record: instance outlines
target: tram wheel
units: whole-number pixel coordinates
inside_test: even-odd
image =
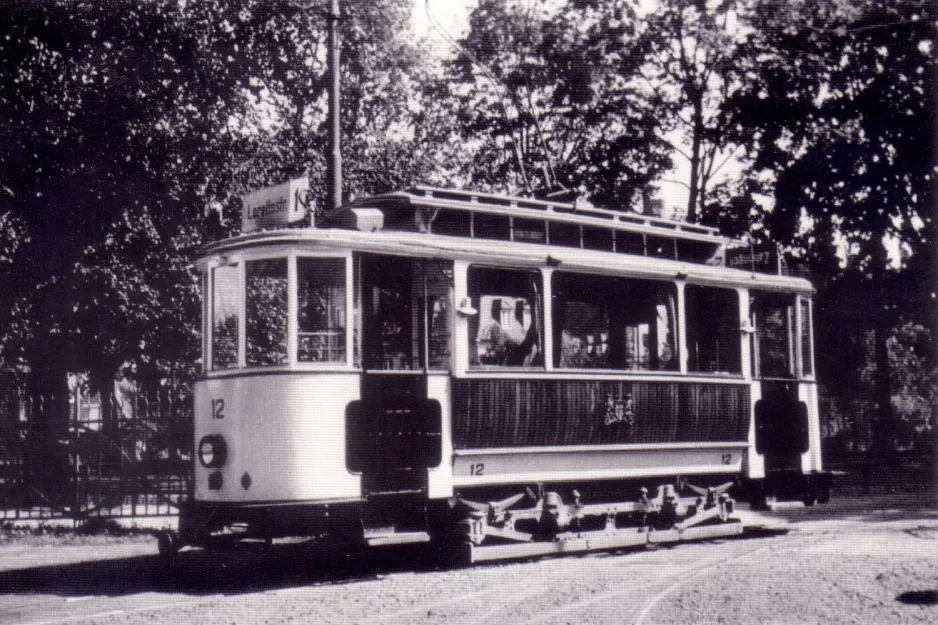
[[[166,558],[173,558],[178,552],[180,547],[178,536],[172,532],[159,532],[157,536],[158,546],[158,551],[160,556]]]
[[[817,483],[812,477],[806,480],[803,496],[803,503],[809,507],[815,505],[819,498],[819,488]]]

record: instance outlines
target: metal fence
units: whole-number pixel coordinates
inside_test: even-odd
[[[100,394],[90,394],[80,380],[70,379],[66,423],[63,414],[56,426],[49,426],[49,411],[44,409],[43,400],[30,399],[19,384],[0,384],[0,523],[32,519],[69,519],[78,524],[97,517],[144,517],[176,514],[180,502],[189,493],[191,478],[191,389],[186,385],[160,385],[148,391],[129,381],[115,382],[112,400],[102,403]]]

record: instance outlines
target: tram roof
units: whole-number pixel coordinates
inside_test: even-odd
[[[657,278],[687,276],[690,280],[737,286],[758,284],[762,288],[811,291],[809,281],[758,270],[751,250],[738,247],[712,227],[668,219],[595,207],[579,201],[573,203],[423,186],[408,189],[356,200],[315,219],[314,225],[283,225],[270,229],[253,229],[247,233],[212,244],[206,249],[206,257],[251,248],[294,244],[300,247],[345,249],[526,266],[561,264],[581,271],[623,273]],[[282,185],[259,192],[263,200],[284,190]]]
[[[809,281],[798,277],[760,273],[721,266],[691,263],[661,258],[584,249],[461,238],[412,232],[381,231],[366,232],[344,229],[289,228],[251,232],[208,245],[200,264],[212,264],[211,258],[236,253],[246,259],[269,256],[272,248],[292,248],[309,252],[331,254],[350,250],[383,254],[458,260],[473,263],[516,267],[520,269],[549,266],[558,270],[597,274],[620,275],[650,279],[685,279],[689,282],[734,287],[746,287],[788,292],[812,293],[813,288]]]
[[[478,213],[571,223],[663,236],[725,243],[729,240],[720,234],[718,228],[688,222],[592,206],[586,202],[576,201],[572,203],[507,195],[438,188],[430,186],[416,186],[411,188],[382,195],[359,199],[339,209],[339,211],[361,208],[385,209],[404,206],[471,213]]]

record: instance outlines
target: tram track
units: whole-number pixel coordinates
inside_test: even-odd
[[[122,617],[151,612],[156,612],[205,604],[224,599],[225,595],[219,594],[202,597],[195,599],[179,601],[166,601],[164,597],[158,602],[141,606],[117,607],[91,612],[52,618],[41,618],[37,620],[29,620],[12,622],[8,625],[64,625],[117,617]],[[84,601],[91,601],[103,598],[98,596],[87,596],[80,599]],[[66,600],[69,605],[70,609],[74,609],[73,602]],[[138,595],[133,597],[135,601],[139,599]]]
[[[623,578],[629,580],[625,586],[602,592],[591,594],[586,599],[566,604],[551,610],[541,612],[535,618],[525,621],[529,625],[562,621],[562,617],[573,615],[578,619],[595,606],[603,606],[605,612],[611,605],[620,605],[623,599],[647,594],[647,584],[659,585],[667,581],[653,578],[669,574],[675,567],[659,561],[651,562],[629,561],[629,553],[624,553],[604,567],[607,574],[613,571],[624,573]],[[735,550],[730,555],[708,556],[705,562],[679,575],[678,579],[653,595],[651,599],[629,611],[637,615],[627,622],[633,625],[645,625],[648,617],[659,602],[691,580],[728,564],[771,549],[775,544],[765,545],[750,546],[740,553]],[[707,548],[734,546],[746,547],[742,541],[722,541],[710,543],[683,544],[668,549],[668,556],[693,546],[700,547],[706,552]],[[643,580],[635,584],[636,579]]]
[[[770,550],[774,545],[768,545],[747,550],[741,554],[724,558],[716,562],[703,565],[695,568],[682,575],[678,579],[647,601],[632,621],[630,625],[645,625],[649,616],[654,608],[664,599],[681,588],[693,579],[727,565]]]
[[[141,592],[116,595],[109,581],[97,587],[93,580],[105,578],[86,565],[59,574],[92,573],[88,583],[55,585],[38,577],[42,591],[0,596],[0,621],[17,625],[119,625],[146,621],[223,623],[316,622],[336,625],[402,623],[433,625],[452,622],[541,624],[563,622],[621,623],[651,625],[685,619],[744,623],[752,611],[763,618],[779,618],[770,606],[794,601],[812,623],[828,622],[858,601],[865,610],[888,610],[889,601],[901,592],[928,590],[938,579],[935,567],[921,556],[922,544],[938,526],[938,517],[871,524],[859,519],[833,519],[790,525],[791,532],[675,544],[654,550],[632,549],[440,569],[421,565],[417,552],[388,552],[386,557],[345,566],[341,571],[295,551],[283,552],[272,561],[232,555],[231,559],[193,553],[167,578],[154,574],[161,562],[153,557],[119,568],[154,581],[140,585]],[[198,588],[179,581],[209,574]],[[228,565],[220,570],[206,568],[212,563]],[[874,549],[889,545],[889,555]],[[300,572],[312,561],[310,574]],[[869,612],[878,618],[891,612]]]
[[[591,572],[609,578],[643,565],[631,559],[629,551],[600,552],[569,558],[553,558],[487,565],[464,569],[468,575],[477,575],[476,583],[487,584],[479,590],[440,597],[400,609],[362,614],[332,609],[321,610],[315,615],[319,622],[351,623],[397,623],[413,618],[420,621],[430,613],[442,617],[467,611],[478,612],[473,618],[481,623],[492,622],[506,613],[525,612],[532,605],[540,604],[561,589],[571,587],[569,562],[588,561]],[[13,625],[69,625],[104,620],[127,620],[143,614],[162,615],[178,610],[211,610],[213,606],[237,597],[247,600],[260,596],[289,597],[302,601],[307,594],[312,595],[325,588],[343,586],[340,582],[310,581],[301,585],[260,591],[253,593],[216,593],[194,598],[173,597],[146,592],[118,598],[92,594],[64,598],[69,614],[48,619],[40,613],[48,611],[48,604],[44,609],[38,604],[31,607],[38,612],[36,619],[10,619]],[[530,623],[548,622],[554,617],[625,594],[627,589],[591,595],[588,599],[538,614]],[[532,584],[521,593],[512,593],[506,598],[506,579],[510,579],[524,567],[537,567],[522,574],[531,576]],[[384,574],[372,571],[364,571],[368,576],[360,584],[394,582],[401,587],[405,577],[413,577],[395,572]],[[461,575],[463,568],[442,571],[426,571],[425,575]],[[709,568],[713,568],[738,556],[734,556],[710,563]],[[707,543],[686,543],[680,547],[702,547]],[[388,597],[395,593],[393,587],[378,594]],[[703,570],[698,568],[691,576]],[[102,601],[111,605],[101,606]]]

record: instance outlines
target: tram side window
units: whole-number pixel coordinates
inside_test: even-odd
[[[802,371],[804,375],[809,376],[814,375],[814,371],[812,351],[813,339],[813,330],[811,318],[811,307],[809,299],[799,299],[801,310],[801,325],[800,334],[802,350]]]
[[[478,313],[469,319],[469,349],[470,367],[543,367],[543,330],[540,274],[536,272],[475,267],[470,267],[468,275],[469,296]]]
[[[755,359],[758,367],[757,374],[761,377],[775,377],[788,378],[794,376],[794,309],[795,297],[791,295],[760,292],[752,293],[751,309],[756,330],[754,343]]]
[[[346,280],[344,259],[299,257],[297,261],[297,362],[309,362],[344,363],[346,359]]]
[[[625,334],[625,368],[643,370],[678,370],[676,339],[677,315],[676,290],[674,285],[640,280],[621,280],[625,287],[622,301],[626,302],[621,312],[622,321],[614,326],[618,334],[620,326]]]
[[[554,365],[561,368],[608,368],[632,370],[677,370],[675,334],[676,320],[676,292],[673,284],[650,281],[555,272],[552,283],[553,291]]]
[[[211,299],[211,322],[212,326],[211,341],[211,360],[213,369],[224,369],[238,367],[238,289],[239,268],[237,264],[212,268],[213,287]]]
[[[739,325],[739,296],[735,290],[693,285],[687,285],[685,289],[686,339],[688,354],[688,370],[692,372],[718,373],[741,373],[741,359]]]
[[[282,364],[287,362],[288,280],[287,275],[287,260],[283,258],[251,261],[246,263],[246,365],[251,366],[261,366]]]
[[[554,347],[554,366],[564,368],[603,368],[614,366],[617,359],[622,366],[622,349],[619,350],[618,359],[610,350],[610,318],[613,314],[613,302],[609,299],[616,282],[611,278],[580,276],[573,274],[557,272],[552,275]]]

